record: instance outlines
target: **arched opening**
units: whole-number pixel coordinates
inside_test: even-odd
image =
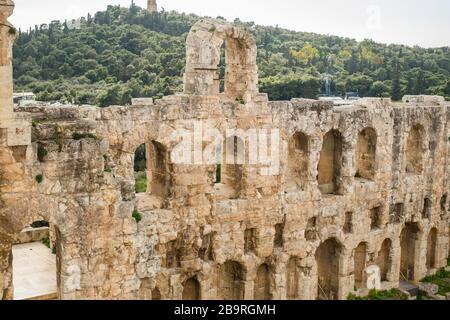
[[[424,149],[425,130],[421,125],[417,125],[412,127],[409,133],[407,142],[406,151],[406,173],[417,175],[422,174],[423,170],[424,155],[425,147]]]
[[[372,128],[367,128],[359,133],[356,148],[356,173],[355,177],[370,180],[374,180],[375,176],[376,164],[376,159],[377,137],[376,131]]]
[[[389,239],[385,239],[382,244],[381,248],[378,254],[378,259],[377,263],[380,268],[381,280],[382,281],[389,281],[389,275],[391,270],[392,260],[391,255],[392,241]]]
[[[195,278],[190,278],[185,282],[182,295],[183,300],[199,300],[201,299],[200,294],[200,285],[199,281]]]
[[[141,145],[136,150],[134,159],[135,185],[136,193],[147,193],[160,198],[165,199],[168,195],[170,181],[168,157],[168,152],[166,147],[160,143],[155,141],[152,141]]]
[[[353,233],[353,212],[346,212],[345,214],[345,218],[344,223],[343,230],[345,234],[349,234]]]
[[[371,228],[372,231],[377,230],[383,227],[382,224],[382,207],[377,207],[370,210]]]
[[[342,162],[342,137],[339,131],[335,130],[331,130],[324,136],[322,149],[320,154],[320,158],[318,166],[318,182],[320,190],[324,194],[338,194],[340,185]]]
[[[316,252],[316,258],[318,277],[318,285],[317,298],[320,300],[338,300],[339,284],[340,259],[342,248],[336,239],[332,238],[325,241],[319,246]]]
[[[309,139],[305,134],[301,132],[296,132],[290,139],[288,143],[288,159],[287,182],[287,191],[303,190],[308,177],[309,149]]]
[[[252,48],[255,43],[254,39],[252,37],[241,39],[234,36],[229,36],[225,39],[226,47],[226,56],[225,60],[226,64],[225,75],[225,82],[224,91],[225,95],[232,99],[242,101],[246,101],[248,94],[255,95],[258,91],[258,77],[257,68],[255,68],[256,60],[256,53],[252,52]]]
[[[217,151],[219,154],[222,153],[221,161],[216,165],[216,189],[218,190],[218,194],[223,197],[229,199],[235,199],[239,198],[242,187],[242,183],[243,167],[245,159],[245,145],[244,140],[237,136],[231,136],[226,139],[226,148],[219,147]]]
[[[285,222],[278,224],[275,225],[275,230],[274,243],[273,241],[274,248],[282,248],[284,244],[284,234]]]
[[[355,286],[358,290],[359,289],[365,288],[365,278],[364,273],[366,268],[367,246],[367,244],[363,242],[359,244],[355,250],[354,255],[354,276]]]
[[[221,266],[220,265],[218,279],[219,283],[218,287],[219,287],[218,293],[219,299],[224,300],[244,300],[244,294],[246,273],[243,266],[237,262],[233,261],[228,261]]]
[[[244,233],[244,250],[246,254],[253,252],[254,254],[257,248],[257,229],[255,228],[248,228],[250,229],[246,229]]]
[[[263,264],[258,268],[256,277],[254,283],[254,300],[271,300],[271,293],[270,276],[270,272],[269,268],[267,264]]]
[[[432,228],[428,236],[427,243],[427,249],[426,266],[428,270],[429,271],[436,268],[436,259],[437,239],[437,230],[436,228]]]
[[[291,257],[287,265],[287,299],[290,300],[298,300],[299,298],[299,258],[297,257]]]
[[[432,202],[429,198],[425,198],[422,212],[422,219],[431,219],[432,209]]]
[[[61,267],[61,235],[57,227],[45,221],[41,220],[32,223],[19,234],[12,248],[13,261],[12,262],[13,274],[14,300],[53,300],[59,297],[58,289],[61,285],[60,281]]]
[[[414,280],[415,265],[416,243],[418,237],[419,229],[417,223],[407,223],[401,234],[400,240],[401,242],[400,280],[407,281]]]
[[[147,192],[147,158],[146,145],[142,144],[135,151],[134,162],[134,166],[135,188],[135,193],[143,193]]]

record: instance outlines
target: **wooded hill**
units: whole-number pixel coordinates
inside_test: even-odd
[[[37,94],[37,100],[97,104],[101,106],[130,103],[131,97],[160,97],[181,91],[185,60],[185,39],[192,25],[202,17],[174,12],[150,13],[136,6],[125,8],[117,6],[108,6],[107,10],[81,19],[80,25],[75,28],[68,22],[55,22],[28,30],[20,30],[14,48],[14,71],[15,91],[32,91]],[[428,49],[398,45],[386,45],[367,40],[361,42],[341,37],[291,31],[276,27],[261,26],[236,20],[235,23],[247,28],[256,38],[258,47],[258,63],[260,78],[260,90],[269,94],[271,100],[285,100],[294,97],[314,98],[325,92],[324,84],[327,77],[331,80],[332,94],[340,95],[348,91],[357,91],[362,96],[388,97],[398,100],[405,94],[435,94],[450,97],[450,47]],[[221,64],[222,77],[225,70]]]

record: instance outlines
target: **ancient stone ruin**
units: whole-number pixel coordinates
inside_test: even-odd
[[[329,103],[303,99],[273,102],[257,89],[256,43],[249,33],[223,21],[203,20],[194,25],[187,39],[187,62],[184,79],[184,92],[155,101],[151,99],[135,99],[132,106],[114,106],[102,109],[94,106],[32,106],[13,110],[11,56],[14,29],[5,19],[12,13],[13,1],[1,0],[0,5],[0,82],[0,298],[13,299],[13,258],[11,248],[23,235],[23,229],[36,221],[49,222],[51,244],[56,252],[58,299],[344,299],[356,290],[398,287],[400,279],[415,282],[445,265],[449,252],[449,130],[450,104],[440,97],[407,96],[402,103],[393,103],[388,99],[363,99],[350,106],[336,107]],[[145,153],[143,192],[137,194],[134,163],[136,150]],[[226,45],[226,70],[223,89],[217,72],[222,44]]]

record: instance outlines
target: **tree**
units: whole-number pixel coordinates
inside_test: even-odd
[[[270,77],[261,79],[260,90],[269,94],[270,99],[275,100],[289,100],[293,98],[302,97],[315,99],[320,92],[320,89],[322,85],[321,79],[308,75],[301,76],[297,75],[289,75],[287,76],[282,76]]]
[[[420,69],[417,74],[414,89],[414,94],[418,95],[420,94],[424,94],[425,92],[425,78],[423,70]]]
[[[362,96],[367,96],[371,87],[372,83],[374,82],[372,78],[370,76],[359,73],[355,73],[347,78],[346,85],[346,91],[352,91],[357,92]]]
[[[121,87],[118,85],[116,85],[99,94],[96,100],[97,100],[97,104],[101,107],[106,107],[112,105],[118,105],[122,102],[122,98]]]
[[[414,93],[414,81],[411,75],[408,75],[407,77],[407,81],[406,94],[411,95]]]
[[[357,50],[353,49],[352,48],[351,56],[347,63],[346,70],[351,74],[357,73],[359,68],[358,67],[359,62],[359,58]]]
[[[448,80],[446,86],[444,88],[444,93],[448,96],[450,96],[450,80]]]

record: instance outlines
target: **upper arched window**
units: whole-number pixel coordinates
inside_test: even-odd
[[[168,161],[168,152],[166,147],[162,144],[156,141],[152,141],[141,145],[136,149],[134,161],[135,181],[135,188],[137,193],[148,193],[158,197],[165,198],[168,194],[168,190],[170,179]]]
[[[251,34],[224,21],[212,20],[201,20],[194,25],[188,35],[186,42],[186,65],[184,79],[184,91],[186,94],[207,95],[215,95],[221,93],[221,74],[224,73],[223,94],[231,99],[246,102],[258,94],[258,77],[256,59],[256,42]],[[220,65],[223,43],[225,43],[225,71]]]

